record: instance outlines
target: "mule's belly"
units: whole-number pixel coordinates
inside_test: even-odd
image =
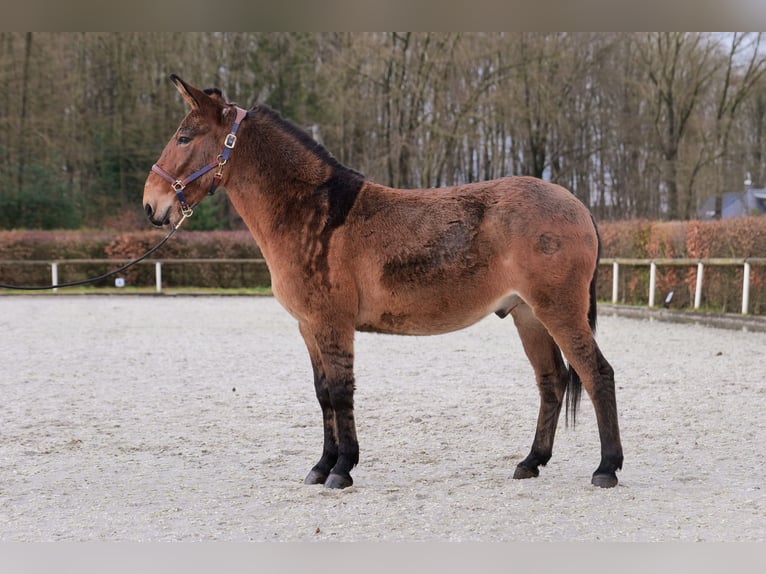
[[[489,314],[485,312],[474,314],[464,314],[457,316],[452,314],[428,315],[405,314],[390,312],[383,312],[377,317],[368,317],[360,316],[356,326],[357,331],[391,334],[419,336],[442,334],[460,330],[476,323]]]
[[[460,330],[476,323],[495,311],[503,317],[517,301],[521,301],[515,293],[510,293],[503,296],[490,299],[468,297],[460,299],[453,298],[441,300],[425,299],[414,301],[397,300],[385,302],[378,300],[375,305],[362,303],[355,328],[359,331],[418,336],[442,334]]]

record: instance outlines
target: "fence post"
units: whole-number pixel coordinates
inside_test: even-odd
[[[747,260],[744,263],[743,283],[742,306],[742,314],[744,315],[748,314],[749,306],[750,284],[750,264]]]
[[[654,307],[655,300],[656,278],[656,264],[653,260],[650,264],[650,274],[649,297],[649,301],[648,305],[650,308]]]
[[[162,273],[161,262],[157,261],[155,264],[155,270],[156,292],[160,293],[162,289]]]
[[[612,303],[615,304],[618,302],[618,292],[619,270],[619,263],[615,260],[613,263],[613,272],[612,295]]]
[[[59,283],[58,278],[58,266],[57,262],[52,262],[51,265],[51,283],[52,285],[56,285]],[[57,288],[53,288],[53,292],[57,292],[58,290]]]
[[[702,283],[703,279],[704,270],[704,266],[702,262],[698,262],[697,271],[695,290],[694,305],[694,309],[699,309],[701,304]]]

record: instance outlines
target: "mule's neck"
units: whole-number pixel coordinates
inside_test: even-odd
[[[363,175],[342,165],[322,146],[310,137],[308,133],[284,119],[276,112],[265,106],[258,106],[249,112],[248,117],[242,124],[236,150],[228,167],[230,176],[226,186],[230,200],[253,234],[267,260],[279,241],[285,243],[332,231],[344,222],[364,181]]]

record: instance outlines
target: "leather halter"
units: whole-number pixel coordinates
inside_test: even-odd
[[[214,160],[183,179],[176,178],[155,163],[150,170],[169,182],[177,197],[181,207],[182,214],[187,218],[193,214],[193,207],[188,205],[183,191],[188,184],[204,175],[212,169],[217,168],[208,195],[213,195],[222,179],[223,169],[229,158],[231,152],[235,147],[237,139],[237,132],[241,123],[248,113],[245,109],[235,106],[236,116],[230,132],[224,140],[224,149]]]

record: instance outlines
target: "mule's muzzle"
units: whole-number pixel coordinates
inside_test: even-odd
[[[154,226],[159,227],[167,226],[170,222],[170,211],[169,207],[165,212],[164,215],[160,217],[156,214],[154,209],[151,204],[148,203],[144,206],[147,217]]]

